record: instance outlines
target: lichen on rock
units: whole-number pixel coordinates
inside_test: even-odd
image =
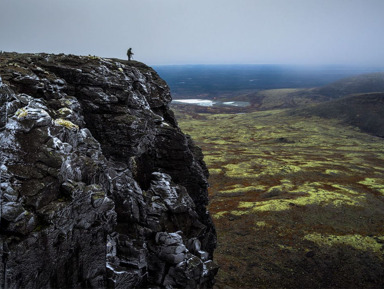
[[[69,129],[75,129],[75,130],[79,128],[79,126],[71,122],[71,121],[59,118],[60,119],[57,119],[53,122],[57,125],[63,126]]]
[[[215,229],[207,209],[207,172],[201,152],[179,128],[172,112],[168,106],[171,98],[168,86],[152,69],[139,62],[69,55],[1,53],[0,58],[0,144],[1,223],[0,236],[0,288],[211,288],[218,268],[212,261],[216,240]]]

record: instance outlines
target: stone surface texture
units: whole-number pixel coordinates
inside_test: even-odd
[[[212,260],[216,242],[215,229],[206,207],[208,203],[207,186],[208,174],[201,151],[179,128],[169,105],[171,97],[167,84],[149,67],[139,62],[69,55],[0,53],[0,151],[1,215],[0,244],[0,288],[211,288],[218,268]]]

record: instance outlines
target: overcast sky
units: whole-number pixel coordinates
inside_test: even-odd
[[[0,51],[66,53],[125,58],[128,46],[133,48],[134,58],[150,65],[169,64],[298,64],[340,64],[384,66],[384,0],[0,0]]]

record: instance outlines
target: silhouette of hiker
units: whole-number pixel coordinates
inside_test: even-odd
[[[132,57],[132,55],[134,55],[133,51],[132,53],[132,48],[129,48],[127,52],[128,60],[130,61]]]

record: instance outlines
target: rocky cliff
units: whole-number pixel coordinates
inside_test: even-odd
[[[0,288],[211,288],[217,268],[212,259],[216,241],[215,229],[207,209],[207,170],[200,150],[189,137],[182,133],[168,105],[171,100],[169,87],[152,69],[139,62],[69,55],[1,53],[0,58],[0,177],[1,181]]]

